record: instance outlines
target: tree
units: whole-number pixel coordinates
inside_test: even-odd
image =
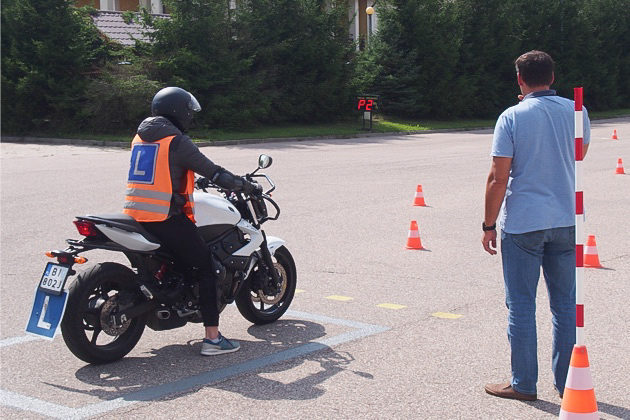
[[[348,36],[347,1],[299,0],[257,0],[240,3],[244,6],[239,18],[252,62],[253,77],[258,78],[261,94],[260,101],[267,105],[269,112],[267,120],[272,122],[287,121],[314,122],[334,119],[349,112],[352,93],[350,83],[353,73],[352,58],[354,47]]]
[[[154,41],[153,53],[157,66],[156,78],[168,84],[180,86],[194,93],[205,109],[196,121],[212,127],[238,126],[289,121],[308,122],[335,118],[346,109],[350,97],[349,82],[352,77],[352,67],[348,64],[353,50],[347,35],[347,6],[344,1],[302,0],[239,0],[237,9],[231,9],[229,1],[201,0],[194,1],[170,0],[165,3],[171,12],[171,19],[154,21]]]
[[[378,73],[373,76],[373,92],[381,94],[381,106],[385,112],[406,117],[421,117],[425,116],[448,117],[455,115],[453,111],[458,109],[452,105],[463,100],[457,96],[462,81],[457,79],[457,64],[459,60],[461,36],[461,28],[456,21],[455,3],[448,0],[385,0],[379,3],[379,30],[366,54],[375,56],[378,64],[375,68]],[[365,69],[360,66],[362,71],[370,71]]]
[[[556,80],[553,86],[563,96],[572,97],[574,86],[585,86],[585,103],[593,110],[620,107],[630,102],[630,78],[625,76],[630,60],[630,0],[488,0],[382,0],[378,3],[380,31],[367,50],[359,56],[357,63],[358,74],[354,84],[381,95],[382,109],[387,113],[407,117],[495,117],[507,106],[514,104],[518,93],[513,62],[522,53],[535,49],[548,52],[556,61]]]
[[[56,127],[66,124],[80,111],[82,95],[87,81],[86,74],[95,62],[105,54],[103,43],[89,17],[84,11],[72,7],[71,2],[66,0],[4,0],[2,4],[2,118],[3,130],[22,132],[34,129]]]

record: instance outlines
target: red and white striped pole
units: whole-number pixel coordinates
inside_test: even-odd
[[[575,204],[576,212],[575,217],[576,231],[576,342],[572,352],[559,416],[560,420],[595,420],[599,419],[597,403],[591,377],[587,351],[584,341],[584,290],[583,286],[584,274],[584,246],[582,242],[584,237],[583,227],[584,219],[583,191],[582,186],[583,138],[583,113],[582,109],[583,97],[583,87],[576,87],[574,91],[575,113]]]
[[[583,87],[575,87],[574,92],[575,114],[575,222],[576,256],[576,346],[584,346],[584,290],[583,286],[584,274],[584,246],[583,242],[584,234],[584,213],[582,175],[583,151]]]

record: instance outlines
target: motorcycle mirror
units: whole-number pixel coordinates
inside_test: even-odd
[[[270,156],[263,154],[262,153],[259,157],[258,166],[259,169],[264,169],[269,167],[272,163],[272,159]]]

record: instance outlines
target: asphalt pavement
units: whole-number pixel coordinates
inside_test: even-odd
[[[484,189],[490,163],[491,129],[461,132],[205,147],[201,150],[217,163],[238,174],[254,170],[259,153],[269,154],[275,161],[266,171],[278,186],[273,196],[283,210],[279,220],[265,224],[266,233],[284,238],[296,261],[299,288],[289,313],[274,324],[256,328],[243,319],[233,305],[221,317],[221,332],[243,344],[240,352],[214,357],[199,356],[202,327],[195,325],[160,333],[147,329],[135,349],[124,360],[104,366],[90,366],[75,358],[66,348],[60,335],[54,341],[34,340],[24,332],[35,289],[47,261],[44,251],[63,248],[65,238],[79,238],[72,221],[76,215],[121,212],[130,152],[117,148],[1,143],[0,415],[5,418],[206,418],[212,416],[240,418],[304,418],[541,419],[558,417],[561,401],[553,389],[551,370],[551,323],[544,281],[540,282],[537,314],[539,370],[538,401],[528,403],[494,398],[484,393],[483,384],[510,379],[509,352],[500,257],[487,255],[480,244]],[[591,146],[584,163],[585,233],[595,235],[602,268],[586,270],[585,333],[595,391],[602,419],[630,418],[630,398],[627,387],[630,376],[630,308],[627,304],[630,290],[630,175],[615,175],[616,160],[622,157],[630,174],[630,118],[593,122]],[[410,221],[417,220],[424,250],[405,249]],[[93,251],[85,254],[91,264],[125,260],[115,253]],[[411,206],[418,184],[422,184],[427,207]],[[610,139],[615,128],[620,140]]]

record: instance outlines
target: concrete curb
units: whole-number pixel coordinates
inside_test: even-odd
[[[422,134],[444,133],[466,131],[475,131],[493,129],[493,127],[474,127],[472,128],[440,129],[411,131],[405,132],[395,132],[377,133],[371,132],[343,135],[315,136],[299,137],[251,139],[226,140],[222,141],[194,141],[198,147],[243,145],[254,144],[295,142],[329,140],[337,140],[362,138],[402,136]],[[128,142],[122,142],[99,140],[71,139],[38,137],[24,136],[2,136],[1,142],[33,144],[52,144],[67,145],[129,148],[131,140]],[[591,120],[591,124],[607,123],[630,118],[629,116],[622,116],[613,118]]]
[[[326,140],[337,140],[363,138],[403,136],[421,134],[442,133],[464,131],[471,131],[491,129],[493,127],[476,127],[474,128],[442,129],[428,130],[423,130],[404,132],[393,132],[379,133],[369,132],[345,135],[312,136],[302,137],[270,138],[256,139],[258,138],[216,141],[194,141],[198,147],[219,146],[228,146],[254,144],[296,142]],[[39,137],[25,136],[2,136],[1,141],[9,143],[40,144],[51,144],[66,145],[129,148],[130,143],[101,140],[71,139]]]

